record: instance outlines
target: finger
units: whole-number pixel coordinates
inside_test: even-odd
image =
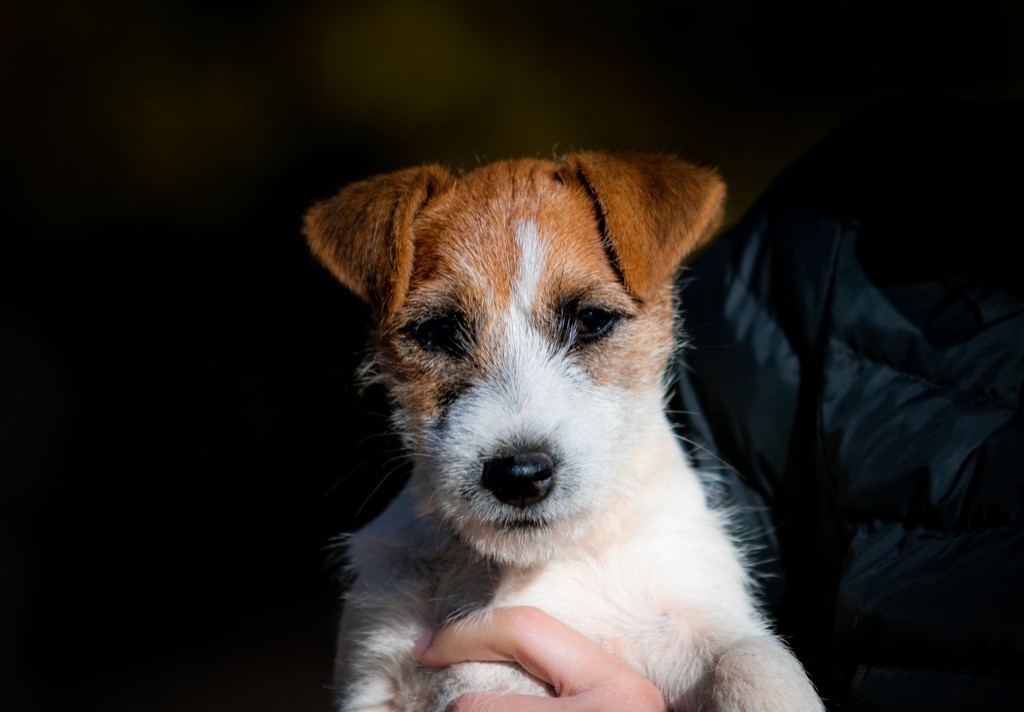
[[[532,607],[495,609],[491,615],[449,625],[437,632],[427,648],[416,652],[417,658],[426,665],[441,667],[465,661],[501,661],[516,662],[531,674],[552,685],[558,695],[574,695],[579,692],[606,685],[611,680],[636,675],[622,660],[605,651],[596,643],[569,626]]]
[[[448,712],[667,712],[664,699],[659,690],[638,676],[636,680],[629,681],[623,686],[612,685],[595,688],[579,695],[558,697],[542,697],[508,693],[474,693],[463,696],[448,708]]]
[[[519,694],[481,693],[467,694],[460,698],[449,708],[447,712],[569,712],[579,708],[574,702],[574,698],[560,698],[529,696]]]

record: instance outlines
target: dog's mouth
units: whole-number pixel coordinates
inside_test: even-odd
[[[536,530],[547,528],[550,524],[546,518],[539,516],[522,513],[518,516],[503,518],[494,523],[494,527],[499,531],[505,531],[510,532],[528,530]]]
[[[532,434],[496,439],[484,447],[461,447],[458,441],[438,442],[418,459],[418,508],[422,515],[436,520],[459,539],[487,557],[510,564],[525,565],[549,558],[585,534],[592,522],[592,515],[601,507],[601,499],[585,486],[584,471],[601,468],[592,458],[581,460],[575,452],[553,439]]]
[[[559,489],[559,459],[551,446],[541,441],[497,449],[479,457],[474,492],[469,499],[470,504],[495,531],[510,532],[541,529],[549,526],[550,505],[558,498],[552,495]]]
[[[461,501],[468,510],[463,510],[480,524],[497,532],[511,532],[542,529],[554,525],[550,510],[553,498],[549,496],[558,488],[554,482],[547,482],[537,485],[531,482],[522,485],[531,494],[500,497],[494,495],[490,490],[476,483],[461,489]],[[542,497],[535,494],[539,488],[543,490]]]
[[[482,479],[481,458],[474,457],[461,466],[437,467],[436,461],[432,464],[436,469],[422,471],[421,486],[417,493],[418,506],[422,515],[435,519],[450,533],[485,557],[506,565],[526,566],[549,559],[586,534],[593,521],[594,500],[580,495],[578,469],[567,466],[565,458],[557,458],[561,465],[544,486],[544,495],[528,504],[523,497],[496,493]],[[537,479],[534,474],[524,487],[532,493]]]

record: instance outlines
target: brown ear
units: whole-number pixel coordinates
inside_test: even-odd
[[[304,232],[312,253],[350,290],[370,305],[377,317],[382,318],[391,313],[403,303],[411,275],[414,250],[412,223],[419,210],[435,195],[448,189],[454,180],[449,172],[439,166],[429,165],[382,175],[349,185],[332,198],[316,204],[305,215]]]
[[[564,157],[560,171],[563,181],[580,185],[594,201],[606,249],[613,264],[628,290],[645,301],[673,277],[682,260],[711,236],[721,219],[726,189],[723,181],[714,170],[696,166],[673,156],[656,154],[629,154],[577,153]]]

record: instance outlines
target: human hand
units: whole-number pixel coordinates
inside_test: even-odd
[[[434,667],[443,667],[466,661],[492,661],[515,662],[532,675],[550,684],[555,690],[556,698],[545,698],[518,694],[474,693],[461,697],[452,708],[452,712],[483,710],[491,712],[566,712],[570,710],[581,712],[667,712],[666,704],[659,690],[625,663],[576,630],[531,606],[496,609],[490,616],[447,626],[417,644],[414,655],[423,664]]]

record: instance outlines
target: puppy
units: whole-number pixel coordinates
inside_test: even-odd
[[[726,189],[716,173],[670,156],[576,153],[555,161],[521,160],[491,163],[457,178],[439,166],[411,168],[353,184],[307,212],[304,231],[312,252],[343,284],[370,305],[376,330],[371,372],[390,394],[394,424],[414,465],[408,487],[377,519],[351,537],[348,553],[354,582],[347,594],[339,643],[339,710],[442,710],[468,691],[506,691],[546,696],[554,691],[516,666],[503,663],[464,663],[440,670],[419,666],[412,656],[413,643],[429,629],[500,607],[529,605],[542,609],[599,642],[657,685],[672,710],[820,710],[821,703],[799,663],[771,631],[752,598],[747,572],[720,513],[711,509],[665,413],[666,373],[676,345],[673,279],[682,260],[714,232]]]

